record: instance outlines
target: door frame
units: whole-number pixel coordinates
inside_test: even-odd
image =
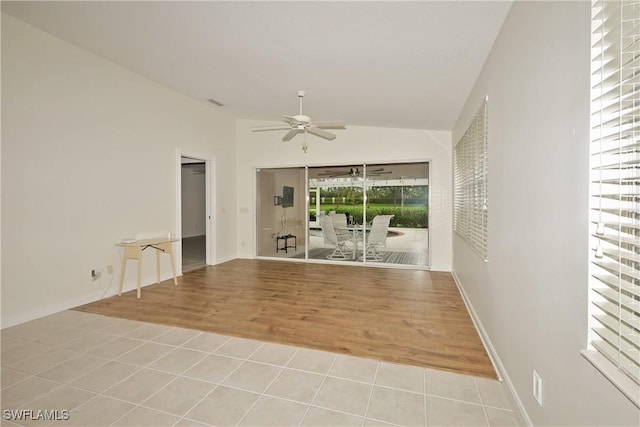
[[[175,203],[176,209],[176,237],[182,241],[182,158],[187,158],[199,161],[205,163],[205,204],[206,210],[205,214],[206,254],[206,265],[215,265],[215,242],[216,220],[214,213],[216,201],[215,182],[215,158],[210,158],[202,154],[183,151],[177,147],[175,160],[176,180],[176,199]],[[182,246],[180,243],[176,249],[176,268],[180,275],[182,275]]]

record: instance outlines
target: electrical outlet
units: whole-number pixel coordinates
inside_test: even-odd
[[[107,274],[112,275],[114,274],[113,265],[109,264],[108,266],[107,264]]]
[[[103,272],[102,269],[92,269],[91,272],[91,277],[93,281],[94,281],[100,278],[101,277]]]
[[[536,400],[541,407],[543,404],[543,381],[541,376],[534,368],[533,373],[533,395]]]

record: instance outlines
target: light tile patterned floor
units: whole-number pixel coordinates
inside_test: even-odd
[[[60,313],[10,328],[2,330],[1,379],[2,425],[139,426],[197,426],[220,425],[258,426],[376,426],[399,425],[438,426],[510,426],[519,424],[502,384],[496,381],[410,366],[398,365],[318,351],[73,311]],[[60,418],[52,421],[43,418]]]

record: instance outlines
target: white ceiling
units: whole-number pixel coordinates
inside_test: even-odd
[[[451,129],[483,65],[511,5],[511,1],[317,2],[313,1],[281,2],[262,1],[200,2],[174,1],[108,2],[2,2],[2,11],[202,102],[211,97],[225,105],[223,109],[241,118],[278,121],[281,114],[298,114],[297,90],[305,90],[304,112],[315,120],[342,120],[352,125],[444,130]]]

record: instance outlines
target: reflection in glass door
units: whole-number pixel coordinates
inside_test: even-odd
[[[305,167],[297,168],[273,168],[256,170],[256,180],[257,196],[256,205],[257,255],[269,257],[304,258],[306,245],[306,235],[307,221],[305,217],[306,206],[305,183]]]

